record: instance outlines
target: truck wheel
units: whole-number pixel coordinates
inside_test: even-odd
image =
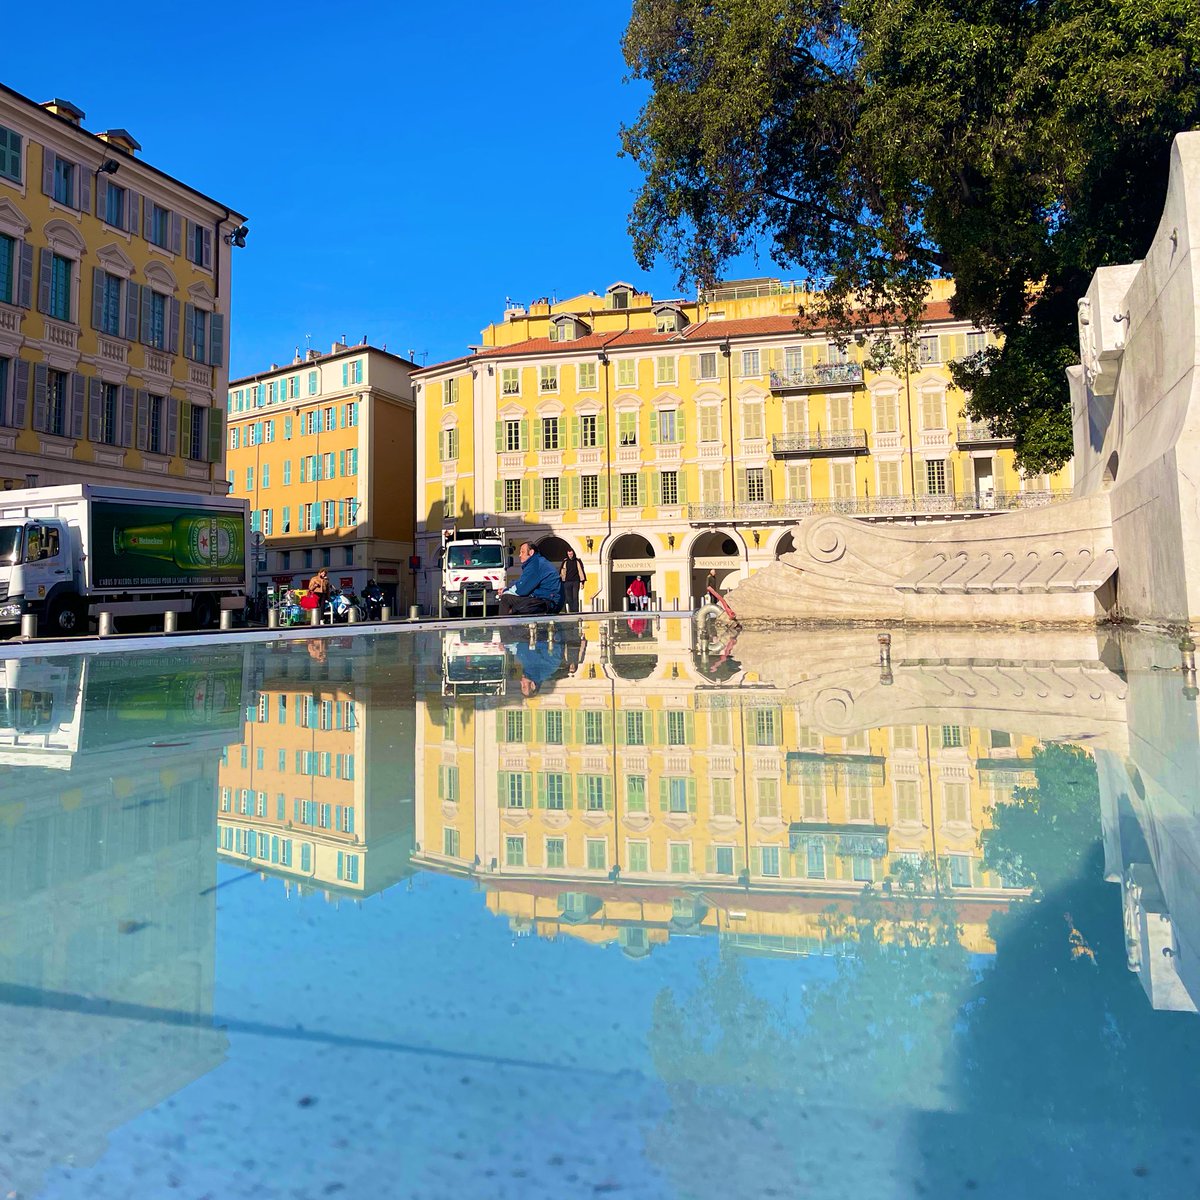
[[[45,622],[48,636],[79,636],[87,632],[87,620],[83,606],[78,598],[71,596],[62,596],[52,601],[47,611]]]
[[[211,597],[201,596],[194,604],[192,614],[194,627],[199,630],[208,629],[213,626],[215,619],[215,606]]]

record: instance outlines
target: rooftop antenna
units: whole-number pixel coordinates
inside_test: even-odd
[[[306,352],[311,349],[312,333],[305,333],[306,345]]]

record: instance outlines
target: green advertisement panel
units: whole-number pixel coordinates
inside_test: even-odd
[[[94,500],[90,560],[92,586],[102,588],[173,586],[195,583],[237,585],[245,582],[245,520],[244,511],[215,511],[170,504],[140,504]]]

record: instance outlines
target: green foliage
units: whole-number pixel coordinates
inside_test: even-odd
[[[1068,399],[1062,367],[1076,359],[1075,302],[1096,267],[1141,256],[1161,214],[1171,137],[1200,122],[1200,7],[1192,0],[635,0],[623,47],[632,76],[650,83],[651,94],[635,123],[622,131],[623,146],[646,174],[629,220],[635,251],[643,266],[664,254],[685,278],[710,284],[730,257],[767,239],[773,257],[821,282],[811,314],[837,332],[862,334],[864,311],[912,336],[933,274],[955,277],[954,313],[1003,334],[1004,350],[956,370],[956,381],[972,390],[971,410],[1016,436],[1019,461],[1028,471],[1054,468],[1070,454]]]

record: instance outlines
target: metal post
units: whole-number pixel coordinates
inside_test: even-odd
[[[391,621],[392,617],[392,610],[390,606],[386,605],[382,605],[380,611],[380,620],[385,623]]]
[[[268,629],[277,629],[279,624],[279,611],[273,604],[268,610],[268,618],[267,623]]]
[[[461,593],[462,598],[461,607],[461,616],[465,619],[468,614],[468,592],[464,586]]]
[[[548,627],[548,646],[553,648],[555,632],[555,627],[552,622]]]
[[[36,639],[38,630],[38,622],[36,614],[30,613],[26,613],[21,616],[21,637],[24,639]]]
[[[164,615],[164,633],[176,633],[178,629],[178,614],[173,611],[167,611]]]
[[[536,623],[530,621],[529,626],[528,643],[530,647],[534,647],[536,643],[537,628]]]
[[[310,625],[315,627],[319,625],[321,616],[320,608],[318,607],[310,610]]]
[[[415,621],[420,619],[420,604],[413,604],[409,606],[409,619]]]
[[[219,624],[220,631],[228,631],[232,629],[232,622],[233,614],[232,609],[222,608],[220,613]]]
[[[627,593],[623,598],[623,611],[630,612],[630,598]]]
[[[100,637],[112,636],[114,631],[112,613],[107,611],[101,611],[98,618],[98,633]]]
[[[347,624],[355,624],[359,622],[359,611],[356,604],[352,604],[349,608],[347,614]]]
[[[674,597],[672,603],[672,607],[673,611],[679,611],[680,607],[680,602],[679,597]]]

